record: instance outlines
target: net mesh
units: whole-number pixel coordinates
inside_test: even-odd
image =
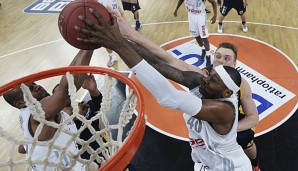
[[[76,170],[75,168],[79,165],[82,170],[97,170],[97,164],[101,165],[106,163],[112,156],[116,154],[128,137],[123,138],[124,129],[131,120],[137,103],[137,98],[132,89],[123,103],[122,109],[117,124],[110,124],[107,115],[106,115],[110,109],[111,103],[112,101],[111,90],[113,86],[113,78],[106,73],[104,77],[104,87],[101,93],[103,97],[102,99],[100,111],[94,116],[88,120],[83,116],[79,114],[79,109],[77,101],[77,92],[72,74],[67,73],[66,76],[68,81],[69,93],[71,101],[71,105],[73,114],[60,123],[45,120],[45,113],[42,109],[41,104],[33,97],[29,88],[24,84],[21,85],[26,105],[29,109],[33,119],[40,123],[38,126],[32,139],[18,140],[0,127],[0,136],[4,139],[12,144],[8,154],[7,161],[0,163],[0,168],[8,168],[8,170],[15,170],[15,165],[26,165],[26,170],[31,170],[32,166],[39,166],[43,170]],[[57,129],[52,139],[48,141],[40,141],[37,139],[45,125],[52,127]],[[17,160],[12,159],[18,145],[25,145],[27,153],[25,159]],[[75,119],[79,120],[84,124],[77,130],[69,130],[66,125],[70,123]],[[88,129],[92,135],[87,141],[80,138],[80,134],[86,129]],[[68,149],[70,145],[75,142],[82,147],[75,152]],[[92,121],[100,120],[102,123],[100,130],[96,130],[92,125]],[[81,156],[86,150],[90,155],[90,159],[82,159]],[[56,142],[62,134],[64,138],[64,144],[62,145]],[[52,162],[49,159],[56,151],[58,159]],[[95,142],[99,144],[99,148],[95,149],[91,148],[90,144]],[[35,158],[36,152],[41,152],[41,149],[43,154]],[[69,158],[67,165],[65,165],[65,156]],[[113,138],[113,131],[116,131],[116,138]]]

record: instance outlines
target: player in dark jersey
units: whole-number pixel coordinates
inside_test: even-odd
[[[219,20],[218,27],[218,33],[222,33],[223,31],[223,24],[222,22],[226,15],[227,16],[229,12],[233,7],[237,12],[238,14],[241,18],[242,22],[242,28],[243,32],[247,32],[248,30],[247,24],[246,21],[246,13],[245,15],[247,4],[248,6],[248,0],[222,0],[218,3],[220,3],[220,14],[218,20]]]
[[[134,18],[136,21],[136,23],[135,30],[138,31],[140,30],[142,26],[139,20],[139,14],[138,10],[141,9],[139,4],[138,0],[122,0],[122,5],[124,10],[126,10],[130,11],[134,14]]]

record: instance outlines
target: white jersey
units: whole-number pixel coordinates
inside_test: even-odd
[[[186,9],[188,12],[188,14],[206,14],[205,9],[205,2],[204,4],[203,0],[185,0],[185,5]]]
[[[240,146],[238,144],[236,140],[237,132],[238,120],[237,99],[235,95],[233,95],[229,98],[221,99],[216,99],[222,101],[227,101],[231,102],[234,106],[234,120],[233,125],[229,133],[225,135],[221,135],[217,133],[207,121],[199,120],[189,115],[184,114],[184,118],[189,131],[190,145],[192,149],[192,153],[191,154],[192,158],[195,163],[195,171],[203,170],[204,171],[251,171],[252,169],[250,162]]]
[[[72,140],[72,136],[69,135],[63,132],[61,132],[55,140],[54,144],[61,147],[62,148],[67,147],[67,151],[75,155],[78,153],[78,149],[76,143]],[[28,107],[27,108],[21,109],[20,117],[20,124],[23,131],[25,141],[26,140],[31,141],[33,138],[29,131],[29,127],[28,126],[29,120],[31,113]],[[36,145],[31,156],[32,161],[33,160],[37,160],[41,161],[46,158],[46,154],[49,149],[49,146],[40,146]],[[49,156],[47,161],[51,163],[57,163],[60,155],[61,153],[60,151],[56,149],[52,149],[50,152]],[[62,127],[72,132],[77,132],[77,128],[72,120],[66,124]],[[62,164],[65,168],[71,164],[71,158],[65,154],[62,160]],[[85,170],[85,166],[80,163],[78,161],[72,169],[74,171],[81,171]],[[42,170],[43,166],[44,165],[36,164],[32,164],[32,170],[34,171],[38,171]],[[65,121],[69,116],[69,115],[62,111],[61,112],[61,123]],[[30,154],[30,149],[31,151],[32,144],[29,144],[24,146],[27,154]],[[48,167],[47,166],[46,171],[56,171],[56,169],[52,167]],[[70,144],[67,143],[70,141]]]
[[[188,15],[189,27],[190,35],[196,37],[200,36],[202,38],[207,38],[209,35],[207,21],[207,16],[205,10],[205,3],[201,0],[185,0],[185,2],[186,10],[188,11]]]
[[[107,7],[108,6],[115,12],[119,12],[119,11],[118,7],[119,9],[118,0],[97,0],[97,1]]]

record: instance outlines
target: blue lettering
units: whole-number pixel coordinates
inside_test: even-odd
[[[180,56],[182,53],[178,50],[176,49],[172,51],[175,55]]]
[[[185,55],[181,57],[178,56],[182,55],[182,53],[177,49],[173,49],[175,50],[172,50],[172,54],[173,52],[180,60],[185,61],[189,59],[193,58],[198,62],[193,63],[189,63],[191,64],[198,67],[202,65],[204,62],[204,60],[199,60],[201,56],[197,54],[191,54]]]
[[[265,111],[273,105],[273,104],[268,101],[264,98],[256,94],[252,93],[252,98],[258,101],[260,104],[261,105],[257,106],[257,108],[259,115]]]
[[[194,58],[198,61],[194,63],[191,64],[198,67],[202,65],[204,62],[204,60],[199,60],[201,56],[197,54],[189,54],[184,56],[183,56],[180,58],[178,59],[185,61],[191,58]]]

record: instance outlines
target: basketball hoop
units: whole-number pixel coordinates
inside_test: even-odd
[[[57,76],[64,75],[68,72],[71,74],[92,74],[107,75],[120,81],[130,87],[138,100],[138,104],[135,110],[137,110],[138,114],[130,132],[128,136],[123,141],[123,143],[113,156],[106,161],[97,171],[122,171],[129,163],[133,157],[141,143],[145,130],[146,123],[143,111],[144,111],[144,104],[142,95],[139,89],[134,82],[124,75],[116,71],[105,68],[98,67],[84,66],[68,66],[70,67],[65,67],[53,69],[48,70],[33,74],[10,82],[0,87],[0,97],[8,92],[20,87],[22,83],[27,84],[36,81],[48,78]],[[29,162],[24,160],[13,161],[11,157],[7,163],[0,163],[0,167],[13,167],[10,165],[20,165]],[[7,141],[11,142],[15,142],[19,141],[15,139],[13,141],[11,136],[6,136],[6,132],[3,132],[3,130],[0,126],[0,138],[4,137]],[[15,143],[14,146],[16,145],[21,143]]]

